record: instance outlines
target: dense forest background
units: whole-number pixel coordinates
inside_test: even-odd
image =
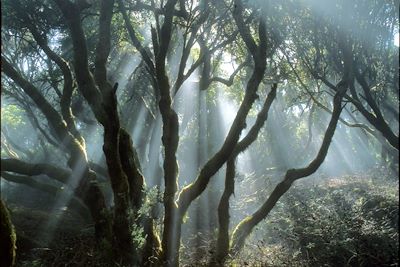
[[[399,83],[399,0],[278,0],[141,0],[93,0],[2,0],[1,119],[1,266],[398,266]]]

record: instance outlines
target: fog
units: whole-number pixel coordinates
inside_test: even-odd
[[[1,155],[2,165],[0,187],[1,199],[17,237],[17,266],[32,266],[38,256],[37,266],[51,262],[72,265],[79,261],[86,266],[254,266],[363,266],[369,261],[375,266],[388,266],[397,260],[398,232],[393,232],[398,222],[398,184],[399,89],[398,80],[399,28],[398,2],[354,1],[164,1],[103,1],[89,4],[84,1],[60,1],[50,4],[22,1],[6,1],[2,37]],[[73,258],[62,251],[79,251]]]

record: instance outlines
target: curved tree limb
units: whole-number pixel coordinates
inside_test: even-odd
[[[267,49],[265,31],[265,22],[260,19],[259,29],[260,46],[256,46],[256,50],[251,52],[255,64],[255,68],[247,85],[245,95],[242,103],[233,122],[228,134],[220,150],[204,165],[195,181],[182,189],[177,200],[180,211],[180,216],[183,216],[191,202],[199,196],[205,189],[210,179],[228,159],[235,148],[240,136],[241,132],[245,126],[246,117],[254,101],[258,98],[257,91],[259,85],[263,77],[266,66],[265,65],[267,54]],[[239,31],[243,39],[250,43],[254,43],[254,41],[247,40],[248,36],[246,27],[242,25],[239,27]],[[240,17],[243,15],[234,10],[234,17]],[[238,18],[236,23],[239,24],[243,19]]]
[[[236,146],[230,158],[228,159],[226,167],[225,183],[225,187],[218,206],[218,220],[219,224],[216,251],[215,255],[211,262],[211,265],[216,264],[222,267],[229,252],[229,223],[230,219],[229,210],[229,198],[234,192],[234,178],[236,174],[235,169],[235,162],[238,155],[247,149],[249,145],[255,141],[261,129],[265,123],[268,117],[268,112],[276,96],[277,84],[274,84],[264,103],[264,104],[258,115],[255,123],[247,134]]]
[[[1,159],[1,170],[30,176],[41,175],[46,175],[51,178],[56,180],[64,184],[67,184],[72,174],[71,171],[52,165],[44,163],[30,163],[17,159]]]
[[[300,77],[286,53],[282,52],[284,53],[291,68],[301,86],[307,93],[316,105],[325,111],[331,114],[332,114],[332,111],[318,100],[309,89]],[[351,123],[341,118],[338,120],[345,125],[349,127],[356,128],[360,128],[366,132],[376,137],[377,137],[377,133],[372,129],[366,125],[362,123]],[[328,83],[330,88],[332,88],[336,91],[336,87],[328,81],[322,80],[325,84]],[[354,104],[355,100],[349,97],[350,101]]]
[[[23,184],[35,189],[45,192],[56,198],[63,190],[63,187],[58,187],[45,183],[40,182],[36,180],[29,176],[24,176],[12,174],[2,171],[0,176],[7,181],[19,184]],[[85,205],[76,197],[72,196],[72,197],[68,204],[69,207],[77,212],[81,217],[87,221],[90,221],[89,211]]]
[[[46,36],[39,33],[36,27],[32,24],[28,14],[24,12],[24,10],[20,5],[19,1],[15,1],[17,6],[16,10],[21,16],[27,25],[30,32],[35,40],[39,46],[45,53],[49,59],[56,63],[63,75],[63,91],[62,91],[60,104],[61,108],[61,112],[69,130],[83,144],[82,137],[75,127],[74,117],[71,110],[71,101],[73,90],[73,80],[71,71],[69,66],[66,60],[56,53],[48,46],[48,42]]]
[[[385,138],[390,144],[394,148],[397,150],[399,149],[399,137],[395,135],[385,120],[381,120],[375,115],[367,110],[362,103],[357,94],[355,85],[355,81],[349,81],[350,85],[351,98],[349,95],[345,95],[345,99],[350,101],[360,112],[367,120],[372,125],[379,131],[380,131]],[[327,78],[320,75],[311,68],[309,64],[305,64],[307,68],[315,79],[321,80],[324,84],[330,88],[335,91],[337,87],[331,83]],[[357,72],[356,77],[357,79]]]
[[[13,66],[9,63],[7,59],[2,56],[2,71],[15,82],[18,86],[22,88],[27,95],[34,101],[37,106],[45,116],[50,126],[57,132],[57,136],[60,140],[64,140],[67,134],[65,122],[64,122],[59,114],[47,100],[45,99],[37,88],[27,80],[22,77]]]
[[[81,11],[80,7],[76,4],[73,3],[68,0],[53,0],[58,6],[66,20],[70,33],[73,45],[74,67],[78,88],[90,105],[97,119],[100,123],[104,122],[105,115],[101,106],[102,102],[102,96],[98,88],[97,88],[93,77],[89,70],[86,39],[80,19]]]
[[[256,212],[242,220],[236,227],[232,234],[232,242],[230,250],[230,254],[236,254],[244,245],[246,239],[254,227],[266,217],[278,201],[282,195],[288,191],[294,181],[310,175],[316,171],[325,159],[335,131],[342,109],[341,105],[343,96],[345,94],[345,90],[338,90],[334,97],[333,103],[334,109],[328,126],[324,136],[323,141],[316,157],[311,161],[307,167],[295,169],[288,169],[282,181],[278,184],[264,203]]]
[[[154,75],[155,73],[155,69],[154,64],[151,58],[144,47],[143,47],[141,43],[137,37],[134,29],[131,23],[126,9],[124,4],[122,0],[118,0],[118,4],[119,8],[124,20],[128,33],[132,43],[137,50],[138,50],[146,64],[149,70],[150,74]]]

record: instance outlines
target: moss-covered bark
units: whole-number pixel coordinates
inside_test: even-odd
[[[294,181],[313,174],[320,166],[324,160],[326,156],[334,134],[342,109],[341,105],[343,96],[345,92],[346,88],[341,88],[335,96],[333,102],[334,107],[331,119],[325,133],[324,138],[319,151],[313,161],[311,161],[309,165],[303,168],[287,170],[283,180],[275,187],[271,194],[261,207],[253,214],[242,220],[236,227],[232,234],[232,241],[230,250],[231,254],[237,254],[244,245],[245,241],[255,226],[265,218],[284,194],[289,190]]]
[[[145,199],[145,195],[144,192],[146,184],[142,173],[140,163],[135,149],[133,146],[130,135],[125,130],[121,128],[120,133],[120,155],[123,169],[128,178],[130,199],[134,213],[141,218],[134,218],[133,222],[143,227],[145,239],[145,244],[143,248],[141,257],[142,259],[141,264],[145,266],[157,266],[160,255],[161,247],[161,243],[157,233],[153,226],[153,219],[151,218],[151,214],[137,214],[137,212],[141,207]]]
[[[210,266],[219,265],[222,267],[229,252],[229,225],[230,221],[229,206],[229,198],[234,192],[235,165],[235,161],[238,155],[245,150],[255,141],[260,130],[263,126],[268,117],[268,112],[276,96],[277,84],[274,84],[264,103],[263,107],[258,115],[255,123],[245,137],[237,144],[231,157],[227,162],[226,167],[225,186],[218,208],[218,220],[219,224],[217,241],[216,252],[211,260]]]
[[[15,230],[10,218],[10,215],[4,202],[0,199],[0,260],[0,265],[6,267],[14,266],[16,254],[16,235]]]

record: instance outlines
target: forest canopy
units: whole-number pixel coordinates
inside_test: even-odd
[[[1,119],[1,221],[10,237],[10,267],[15,258],[17,266],[44,266],[54,261],[73,266],[283,266],[390,266],[398,261],[399,71],[399,1],[347,0],[189,0],[99,0],[2,0]],[[80,252],[71,256],[68,249]]]

